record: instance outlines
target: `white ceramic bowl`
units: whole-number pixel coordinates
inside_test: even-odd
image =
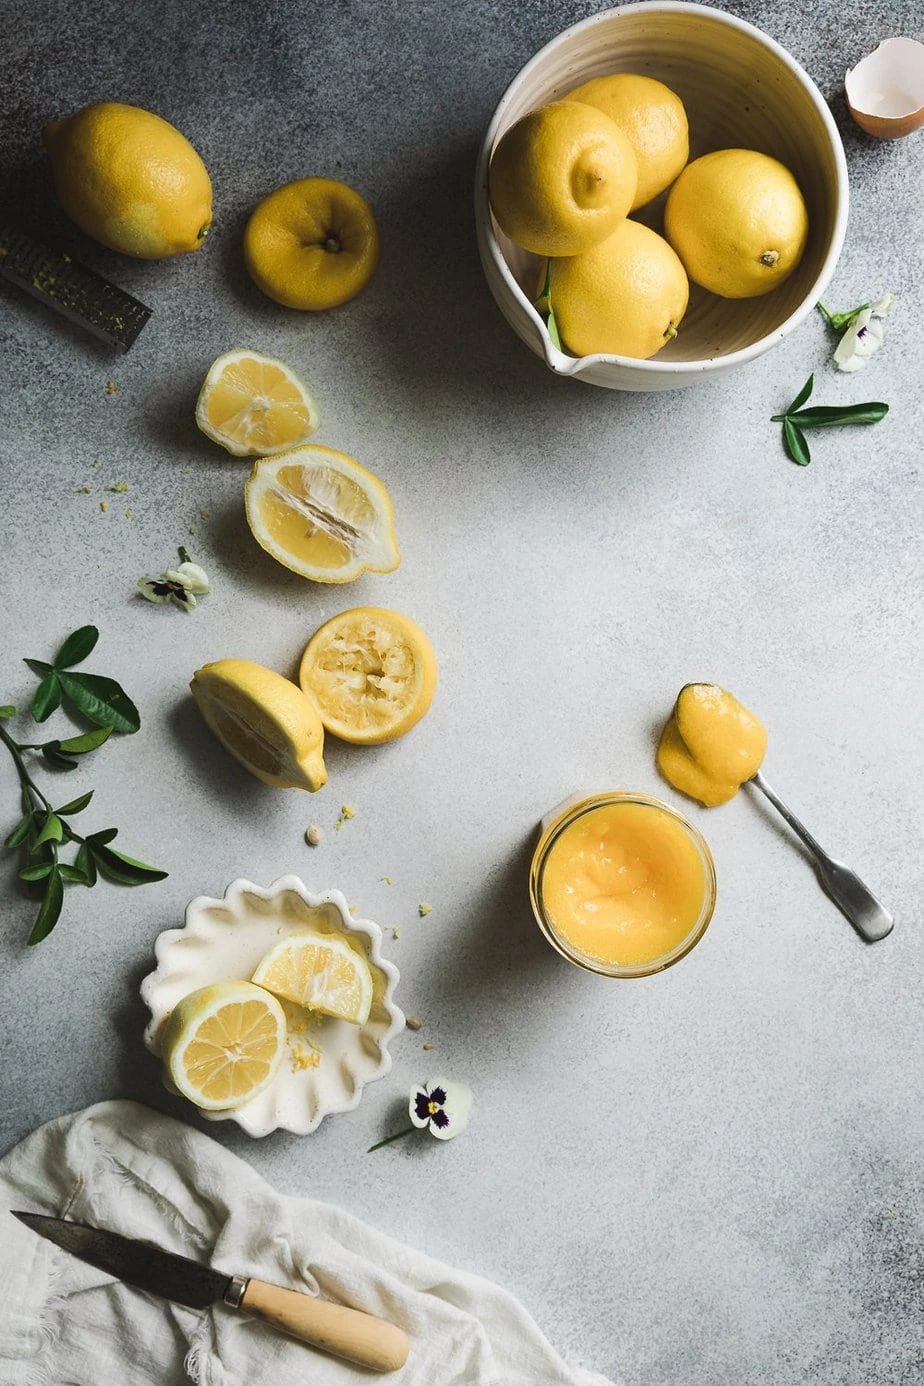
[[[263,1136],[278,1128],[305,1135],[315,1129],[326,1115],[356,1108],[366,1084],[386,1075],[392,1066],[387,1044],[404,1026],[404,1016],[392,999],[399,971],[381,955],[381,931],[377,923],[351,917],[345,897],[336,889],[313,895],[295,875],[281,877],[265,889],[241,878],[230,883],[223,898],[196,897],[187,905],[185,927],[160,934],[155,943],[156,970],[142,981],[141,994],[152,1015],[143,1037],[148,1050],[159,1056],[159,1037],[170,1014],[182,996],[217,981],[250,978],[262,956],[284,936],[306,930],[340,934],[369,961],[373,979],[373,999],[368,1020],[361,1026],[307,1012],[283,1002],[289,1024],[288,1052],[272,1084],[244,1106],[226,1111],[200,1113],[209,1120],[233,1120],[252,1136]],[[174,1091],[165,1072],[164,1083]]]
[[[602,12],[569,28],[540,50],[511,83],[496,109],[480,151],[475,183],[476,233],[486,280],[505,318],[524,341],[556,372],[609,388],[644,392],[682,387],[722,375],[769,350],[809,315],[832,276],[845,235],[848,207],[848,177],[842,144],[828,106],[807,74],[776,42],[743,20],[707,6],[647,1]],[[691,285],[690,305],[677,338],[646,362],[604,353],[577,358],[556,350],[533,303],[541,261],[508,241],[490,212],[487,183],[491,153],[502,134],[526,112],[563,96],[591,78],[617,71],[640,73],[663,81],[683,99],[690,125],[692,159],[717,148],[744,147],[766,152],[789,167],[799,183],[809,209],[810,229],[807,247],[797,271],[773,292],[748,300],[726,300]],[[636,215],[658,230],[665,195]]]

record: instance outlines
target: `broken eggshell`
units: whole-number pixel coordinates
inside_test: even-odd
[[[924,44],[906,37],[888,38],[846,73],[845,84],[848,108],[853,119],[865,132],[878,139],[893,139],[902,137],[924,126]]]

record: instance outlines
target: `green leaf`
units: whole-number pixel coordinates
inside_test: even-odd
[[[43,661],[26,658],[23,660],[33,672],[43,677],[53,672],[53,666]]]
[[[811,395],[814,383],[814,377],[811,373],[806,383],[786,410],[786,415],[790,415],[796,410],[800,409]]]
[[[58,868],[59,873],[64,881],[87,886],[91,884],[85,872],[75,865],[71,865],[64,863],[59,863]]]
[[[59,769],[68,770],[73,770],[77,768],[77,762],[61,754],[58,748],[60,743],[54,742],[45,745],[42,749],[42,755],[46,762]]]
[[[543,287],[538,298],[534,301],[534,305],[545,320],[546,327],[553,345],[558,351],[563,349],[551,298],[552,261],[550,257],[547,261],[546,273]]]
[[[87,836],[86,841],[91,847],[95,845],[105,845],[112,841],[118,834],[118,829],[113,828],[111,829],[101,830]]]
[[[807,442],[800,429],[790,421],[787,417],[783,422],[783,434],[785,448],[791,460],[801,466],[806,466],[811,462],[811,457]]]
[[[889,405],[879,402],[869,402],[847,406],[823,406],[789,415],[790,418],[802,428],[811,428],[857,424],[871,424],[879,421],[888,413]]]
[[[92,799],[94,791],[91,790],[82,795],[56,810],[59,815],[72,815],[80,812],[87,807]]]
[[[91,887],[96,884],[97,876],[97,867],[90,849],[84,842],[79,849],[75,861],[75,866],[86,876],[86,884]]]
[[[13,830],[9,833],[4,842],[4,847],[11,848],[19,846],[28,837],[34,826],[34,814],[30,812],[25,814]]]
[[[31,865],[43,861],[53,861],[56,848],[50,840],[40,844],[36,841],[27,843],[26,856],[27,865]]]
[[[108,739],[113,730],[113,726],[105,726],[78,736],[64,740],[59,743],[59,749],[70,754],[84,754],[96,749]]]
[[[99,638],[99,630],[90,624],[75,631],[65,639],[55,658],[54,665],[55,669],[66,669],[83,661],[94,648]]]
[[[107,879],[124,885],[135,886],[164,879],[169,874],[106,847],[91,846],[92,853],[100,873]]]
[[[118,732],[133,733],[139,729],[140,717],[137,709],[116,681],[91,674],[62,672],[58,676],[65,695],[85,717],[100,726],[109,726]]]
[[[25,867],[18,872],[20,879],[27,881],[32,881],[43,879],[49,875],[54,867],[54,862],[48,862],[37,865]]]
[[[60,706],[62,693],[60,684],[56,673],[52,672],[43,677],[34,694],[32,705],[32,715],[35,721],[40,723],[45,721]]]
[[[38,836],[35,840],[34,846],[37,847],[48,841],[61,842],[64,837],[63,825],[59,817],[54,813],[48,813]]]
[[[29,945],[34,945],[42,941],[53,929],[59,918],[63,902],[63,882],[58,872],[52,872],[49,876],[47,885],[40,909],[28,941]]]
[[[11,705],[0,706],[0,719],[8,719],[17,715],[17,709]]]

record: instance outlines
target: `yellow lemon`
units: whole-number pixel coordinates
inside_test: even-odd
[[[373,978],[368,962],[343,936],[306,932],[288,936],[273,947],[261,960],[253,975],[253,982],[278,997],[311,1010],[357,1024],[364,1024],[368,1017],[373,997]]]
[[[65,120],[51,122],[44,129],[44,139],[50,155],[57,195],[66,212],[87,234],[108,247],[136,257],[155,259],[199,249],[212,221],[212,191],[209,176],[201,157],[179,130],[158,115],[134,106],[104,101],[84,108]]]
[[[632,206],[637,184],[637,163],[629,141],[609,117],[592,107],[571,100],[552,103],[526,114],[504,133],[494,150],[489,171],[489,199],[499,225],[512,241],[529,251],[546,256],[575,255],[608,237]]]
[[[642,207],[671,185],[689,159],[689,137],[687,116],[682,101],[669,87],[653,78],[629,73],[616,73],[593,79],[570,93],[566,99],[585,103],[601,110],[619,127],[633,148],[638,166],[638,185],[630,211]]]
[[[580,255],[552,261],[550,299],[564,348],[579,356],[603,352],[639,359],[651,357],[674,336],[688,304],[689,284],[680,260],[664,239],[644,225],[625,219],[607,240]]]
[[[201,431],[228,451],[238,456],[274,454],[304,441],[317,429],[319,418],[315,402],[298,376],[283,362],[253,351],[235,350],[221,356],[211,365],[201,388],[196,407],[196,422]]]
[[[245,229],[244,252],[247,268],[256,285],[271,298],[284,306],[304,310],[324,310],[343,304],[358,294],[369,282],[379,258],[379,236],[372,209],[357,191],[338,181],[321,178],[308,178],[285,184],[264,198],[254,210]]]
[[[286,1047],[286,1020],[281,1004],[271,993],[247,981],[230,980],[203,987],[182,998],[169,1016],[158,1045],[171,1080],[180,1093],[203,1110],[224,1110],[241,1106],[269,1086],[278,1072]]]
[[[424,631],[411,619],[394,611],[368,606],[345,611],[327,621],[307,643],[299,669],[299,684],[318,710],[326,730],[344,740],[360,744],[378,744],[403,736],[424,716],[432,703],[438,675],[436,656]]]
[[[320,582],[341,583],[352,581],[365,571],[390,572],[399,566],[400,556],[394,534],[393,510],[389,493],[380,480],[348,455],[320,445],[308,444],[256,462],[245,488],[246,517],[252,532],[263,548],[284,565],[303,576]]]
[[[207,664],[196,671],[189,686],[202,716],[221,744],[254,776],[272,787],[318,790],[326,783],[327,775],[323,760],[323,726],[313,704],[297,686],[278,674],[251,661],[231,658]]]
[[[721,297],[736,299],[762,295],[777,287],[796,269],[804,251],[808,233],[808,211],[795,177],[783,164],[764,154],[748,149],[722,149],[701,157],[686,166],[668,195],[664,217],[665,235],[681,258],[691,280]]]

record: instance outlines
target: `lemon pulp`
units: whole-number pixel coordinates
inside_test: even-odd
[[[237,350],[222,355],[211,366],[202,385],[196,407],[196,425],[210,438],[235,455],[270,455],[305,441],[317,428],[319,420],[317,408],[308,390],[292,369],[280,361],[253,351]]]
[[[265,990],[244,981],[229,981],[201,988],[182,999],[170,1015],[160,1044],[162,1056],[173,1083],[181,1093],[203,1110],[221,1110],[240,1106],[264,1090],[274,1079],[284,1055],[286,1036],[285,1016],[278,1000]]]
[[[348,455],[311,443],[256,462],[245,489],[246,516],[252,532],[261,546],[281,563],[304,576],[321,582],[348,582],[367,570],[391,572],[401,561],[394,533],[391,499],[382,482]]]
[[[327,731],[347,741],[363,744],[385,743],[406,733],[423,717],[431,705],[437,681],[437,658],[425,633],[415,622],[399,613],[376,607],[361,607],[338,614],[319,629],[307,644],[299,668],[299,684],[316,707]]]
[[[372,973],[368,963],[343,936],[306,932],[291,935],[273,947],[262,959],[253,975],[253,981],[276,996],[311,1010],[357,1024],[363,1024],[368,1018],[373,995]]]

